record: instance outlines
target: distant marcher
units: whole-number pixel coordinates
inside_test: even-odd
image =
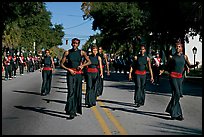
[[[12,69],[13,77],[16,78],[16,74],[18,67],[18,63],[17,56],[14,54],[16,53],[14,53],[12,65]]]
[[[157,86],[157,90],[158,88],[158,87],[160,84],[160,80],[161,76],[164,71],[164,69],[163,64],[165,63],[163,63],[161,58],[158,51],[157,53],[156,51],[156,55],[157,56],[153,57],[152,64],[152,68],[154,80],[154,83],[153,84]]]
[[[51,89],[52,75],[53,72],[55,72],[55,67],[53,59],[50,55],[50,52],[47,48],[45,51],[45,55],[43,59],[42,59],[40,71],[42,71],[42,78],[43,82],[42,80],[41,95],[44,96],[45,96],[50,93]]]
[[[22,52],[18,58],[18,62],[19,66],[20,75],[24,75],[24,68],[26,65],[26,60],[23,55],[23,54]]]
[[[97,49],[99,49],[98,55],[100,56],[102,61],[103,74],[105,77],[105,70],[107,70],[107,75],[109,76],[110,75],[109,64],[107,56],[103,51],[103,49],[101,46]],[[98,82],[97,92],[97,96],[101,96],[103,92],[104,80],[104,78],[103,77],[99,77]],[[100,70],[100,67],[99,68]]]
[[[10,55],[8,51],[6,55],[3,60],[3,61],[5,72],[5,80],[11,80],[12,78],[12,63],[11,65],[12,60],[13,60],[11,55]]]

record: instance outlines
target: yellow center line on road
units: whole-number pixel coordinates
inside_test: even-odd
[[[111,131],[110,130],[107,125],[107,124],[101,115],[96,107],[97,106],[93,106],[91,109],[94,113],[96,118],[100,124],[101,127],[105,135],[112,135]]]
[[[93,106],[92,108],[91,106],[91,110],[94,112],[95,116],[99,123],[105,135],[112,135],[111,132],[108,127],[107,124],[98,110],[96,106]],[[120,123],[112,114],[107,108],[102,108],[107,116],[117,129],[120,133],[122,135],[128,135],[127,131],[124,129]],[[83,83],[82,90],[85,94],[86,90],[86,86],[85,83]],[[98,102],[99,106],[104,106],[103,102],[99,101]]]
[[[112,114],[107,108],[103,108],[104,111],[108,117],[115,126],[122,136],[123,135],[128,135],[127,131],[124,129],[120,123]],[[98,100],[98,104],[101,106],[104,106],[103,102],[99,101]]]
[[[96,119],[98,120],[99,124],[101,127],[105,135],[112,135],[112,134],[110,130],[111,129],[109,129],[107,124],[98,110],[96,106],[92,106],[94,107],[90,108],[95,115]],[[85,91],[86,87],[85,83],[84,82],[82,86],[82,90],[85,94],[86,93],[86,89]]]

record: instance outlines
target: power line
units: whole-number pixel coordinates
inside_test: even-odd
[[[78,25],[67,28],[64,29],[69,29],[77,27],[82,25],[88,22],[89,21],[91,20],[87,20],[87,21]]]
[[[84,17],[81,15],[75,15],[69,14],[57,13],[55,11],[55,14],[58,14],[63,16],[67,16],[78,17]]]

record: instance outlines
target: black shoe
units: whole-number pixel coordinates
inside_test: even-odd
[[[76,114],[71,114],[69,118],[72,119],[74,119],[75,115]]]
[[[181,121],[185,119],[181,116],[179,116],[175,119]]]
[[[136,107],[140,107],[140,105],[141,104],[137,103],[133,106]]]
[[[88,108],[89,108],[93,107],[90,105],[85,106]]]
[[[171,117],[171,120],[176,120],[176,117]]]
[[[46,96],[46,93],[41,93],[41,96]]]

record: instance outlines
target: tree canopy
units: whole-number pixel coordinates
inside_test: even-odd
[[[175,41],[180,39],[182,42],[187,41],[189,36],[193,36],[199,34],[202,40],[202,3],[198,2],[164,1],[135,1],[133,2],[83,2],[81,8],[84,13],[84,19],[93,19],[93,23],[92,30],[100,30],[101,32],[100,36],[102,37],[99,44],[110,50],[112,49],[119,50],[122,45],[127,49],[134,45],[133,48],[136,48],[138,43],[142,42],[142,40],[137,38],[145,38],[145,43],[148,47],[153,43],[156,45],[160,45],[159,47],[164,49],[163,45],[170,45],[175,43]],[[190,35],[186,36],[187,33],[190,33]]]
[[[22,47],[27,51],[34,51],[34,42],[36,43],[36,47],[35,48],[37,52],[43,48],[46,49],[50,49],[51,47],[56,46],[62,45],[62,38],[64,37],[63,26],[60,24],[54,24],[54,26],[51,22],[51,14],[50,12],[46,10],[45,3],[41,2],[7,2],[3,1],[2,5],[3,9],[3,19],[2,42],[2,46],[3,48],[7,47],[17,49],[21,49]]]

